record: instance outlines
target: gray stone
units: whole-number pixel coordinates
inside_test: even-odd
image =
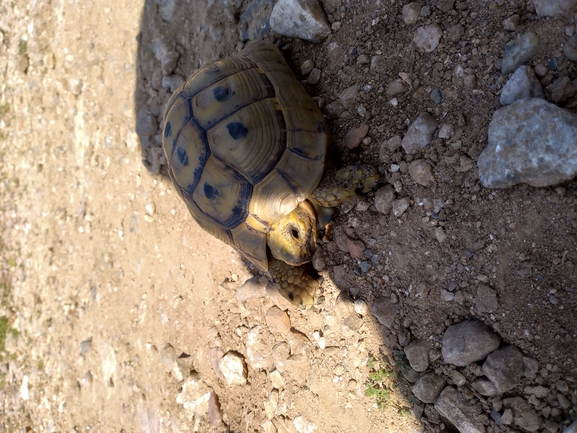
[[[268,36],[270,32],[270,28],[269,23],[273,9],[273,0],[254,0],[249,5],[246,10],[241,16],[239,20],[240,38],[242,41],[253,40],[259,40]]]
[[[478,415],[474,407],[470,405],[465,397],[457,390],[451,386],[447,386],[443,390],[435,402],[434,407],[440,415],[446,418],[462,433],[484,433],[486,432],[482,418],[485,415]]]
[[[505,47],[502,63],[502,73],[505,74],[515,71],[519,67],[530,60],[538,52],[539,46],[539,39],[533,32],[528,32],[518,37],[513,41],[509,42]]]
[[[537,15],[541,17],[550,16],[552,17],[561,16],[569,17],[571,9],[577,5],[577,0],[533,0],[533,4],[534,4]]]
[[[513,415],[513,423],[517,426],[531,432],[537,431],[541,426],[541,419],[537,413],[530,404],[520,397],[513,397],[502,400],[505,407],[512,409]]]
[[[408,197],[406,197],[396,200],[394,200],[392,204],[392,208],[394,216],[398,218],[407,210],[410,204],[410,200]]]
[[[484,396],[488,396],[491,397],[499,395],[499,392],[495,386],[490,380],[481,378],[477,380],[472,383],[472,387],[480,394]]]
[[[572,61],[577,62],[577,34],[575,34],[567,41],[566,42],[564,48],[564,53],[567,58]]]
[[[523,391],[526,394],[534,395],[537,398],[541,399],[546,397],[549,393],[549,388],[548,388],[541,386],[536,386],[534,387],[526,386]]]
[[[422,112],[418,117],[409,127],[402,141],[402,146],[407,154],[412,154],[417,152],[430,144],[433,134],[439,124],[432,115],[426,112]]]
[[[554,185],[577,176],[577,116],[542,99],[531,98],[519,101],[496,111],[489,126],[487,147],[478,158],[479,177],[483,186],[491,188],[503,188],[524,182],[536,187]]]
[[[351,108],[355,102],[358,95],[358,89],[357,85],[353,85],[343,90],[339,96],[339,99],[343,106],[347,108]]]
[[[159,12],[162,18],[166,21],[170,22],[172,19],[176,4],[176,0],[161,0],[160,3],[159,8]]]
[[[520,23],[520,17],[518,14],[514,14],[503,21],[502,23],[505,30],[514,31],[516,30]]]
[[[570,77],[564,76],[557,79],[550,84],[546,89],[550,93],[552,102],[556,104],[561,104],[571,98],[577,93],[577,89],[573,86]]]
[[[398,312],[398,308],[397,304],[393,303],[390,297],[379,297],[373,301],[373,303],[371,306],[371,312],[374,317],[383,325],[390,329],[393,323]]]
[[[497,296],[496,292],[488,286],[483,284],[479,286],[478,285],[474,302],[475,302],[475,307],[477,311],[482,313],[487,312],[491,312],[496,311],[498,307],[498,303]]]
[[[412,392],[418,399],[424,403],[434,403],[446,383],[446,378],[431,372],[419,378],[418,380],[412,388]]]
[[[531,379],[535,378],[537,373],[539,369],[539,365],[537,361],[531,358],[527,357],[523,357],[524,369],[524,376]]]
[[[412,2],[403,6],[402,11],[402,16],[404,23],[408,25],[415,24],[418,20],[420,16],[421,12],[421,5],[416,2]]]
[[[450,326],[445,332],[442,342],[442,350],[443,360],[447,363],[459,366],[465,366],[469,364],[483,359],[490,353],[499,347],[500,341],[500,337],[491,331],[486,325],[479,321],[466,321]]]
[[[521,99],[533,97],[538,98],[544,98],[544,94],[541,86],[535,75],[533,70],[530,66],[523,65],[518,68],[506,83],[501,93],[500,102],[503,105],[509,105]]]
[[[429,366],[429,344],[424,340],[414,340],[405,347],[404,351],[411,366],[414,370],[419,372],[423,372],[427,370]]]
[[[523,356],[519,349],[511,344],[501,349],[496,350],[487,356],[487,358],[482,367],[483,372],[493,383],[499,392],[503,393],[513,388],[519,384],[521,380],[523,372]]]
[[[409,173],[415,182],[423,186],[427,186],[434,182],[433,169],[431,165],[422,159],[417,159],[419,160],[412,161],[409,167]]]
[[[275,6],[270,17],[270,25],[273,30],[278,33],[288,37],[294,37],[315,42],[320,42],[330,34],[331,30],[321,7],[316,0],[279,0]]]
[[[392,208],[392,204],[395,199],[395,191],[392,185],[388,184],[379,189],[375,194],[374,203],[376,210],[381,213],[387,215],[389,214]]]
[[[577,433],[577,421],[575,421],[569,426],[563,430],[563,433]]]
[[[426,26],[417,28],[414,34],[413,43],[419,48],[423,50],[428,53],[434,51],[438,47],[442,34],[442,30],[440,26],[436,24]]]

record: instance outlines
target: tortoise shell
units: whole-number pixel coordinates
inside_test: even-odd
[[[236,55],[210,63],[197,71],[172,95],[166,107],[163,137],[163,147],[172,181],[196,222],[206,231],[237,249],[262,270],[268,270],[266,242],[272,224],[295,209],[317,186],[323,173],[328,131],[325,121],[316,103],[296,79],[277,47],[268,42],[258,41],[249,44]]]

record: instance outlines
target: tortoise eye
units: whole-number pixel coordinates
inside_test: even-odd
[[[298,240],[300,236],[299,231],[295,228],[293,227],[290,229],[291,235],[294,239]]]

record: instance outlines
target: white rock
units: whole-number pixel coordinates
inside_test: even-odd
[[[219,362],[219,367],[224,376],[226,381],[228,385],[244,385],[246,382],[247,373],[243,357],[229,351]]]
[[[209,400],[211,393],[207,385],[201,380],[197,378],[189,377],[183,385],[182,390],[176,397],[176,402],[184,407],[183,409],[192,414],[201,416],[207,414],[209,410]]]
[[[318,2],[314,0],[279,0],[273,9],[269,22],[271,27],[275,32],[286,36],[299,38],[315,42],[319,42],[328,36],[331,32],[330,28],[323,11]]]

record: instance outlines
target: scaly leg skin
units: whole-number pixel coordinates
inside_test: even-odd
[[[333,179],[329,177],[326,181],[321,182],[321,185],[313,192],[309,198],[313,203],[325,207],[335,207],[342,203],[350,200],[354,198],[359,190],[364,194],[374,188],[379,182],[380,176],[378,172],[373,166],[365,165],[357,165],[343,168],[337,171]]]
[[[297,266],[292,266],[274,258],[269,261],[269,273],[277,287],[280,294],[292,303],[301,307],[308,307],[314,305],[316,295],[320,285],[318,280],[306,272],[304,268]]]

